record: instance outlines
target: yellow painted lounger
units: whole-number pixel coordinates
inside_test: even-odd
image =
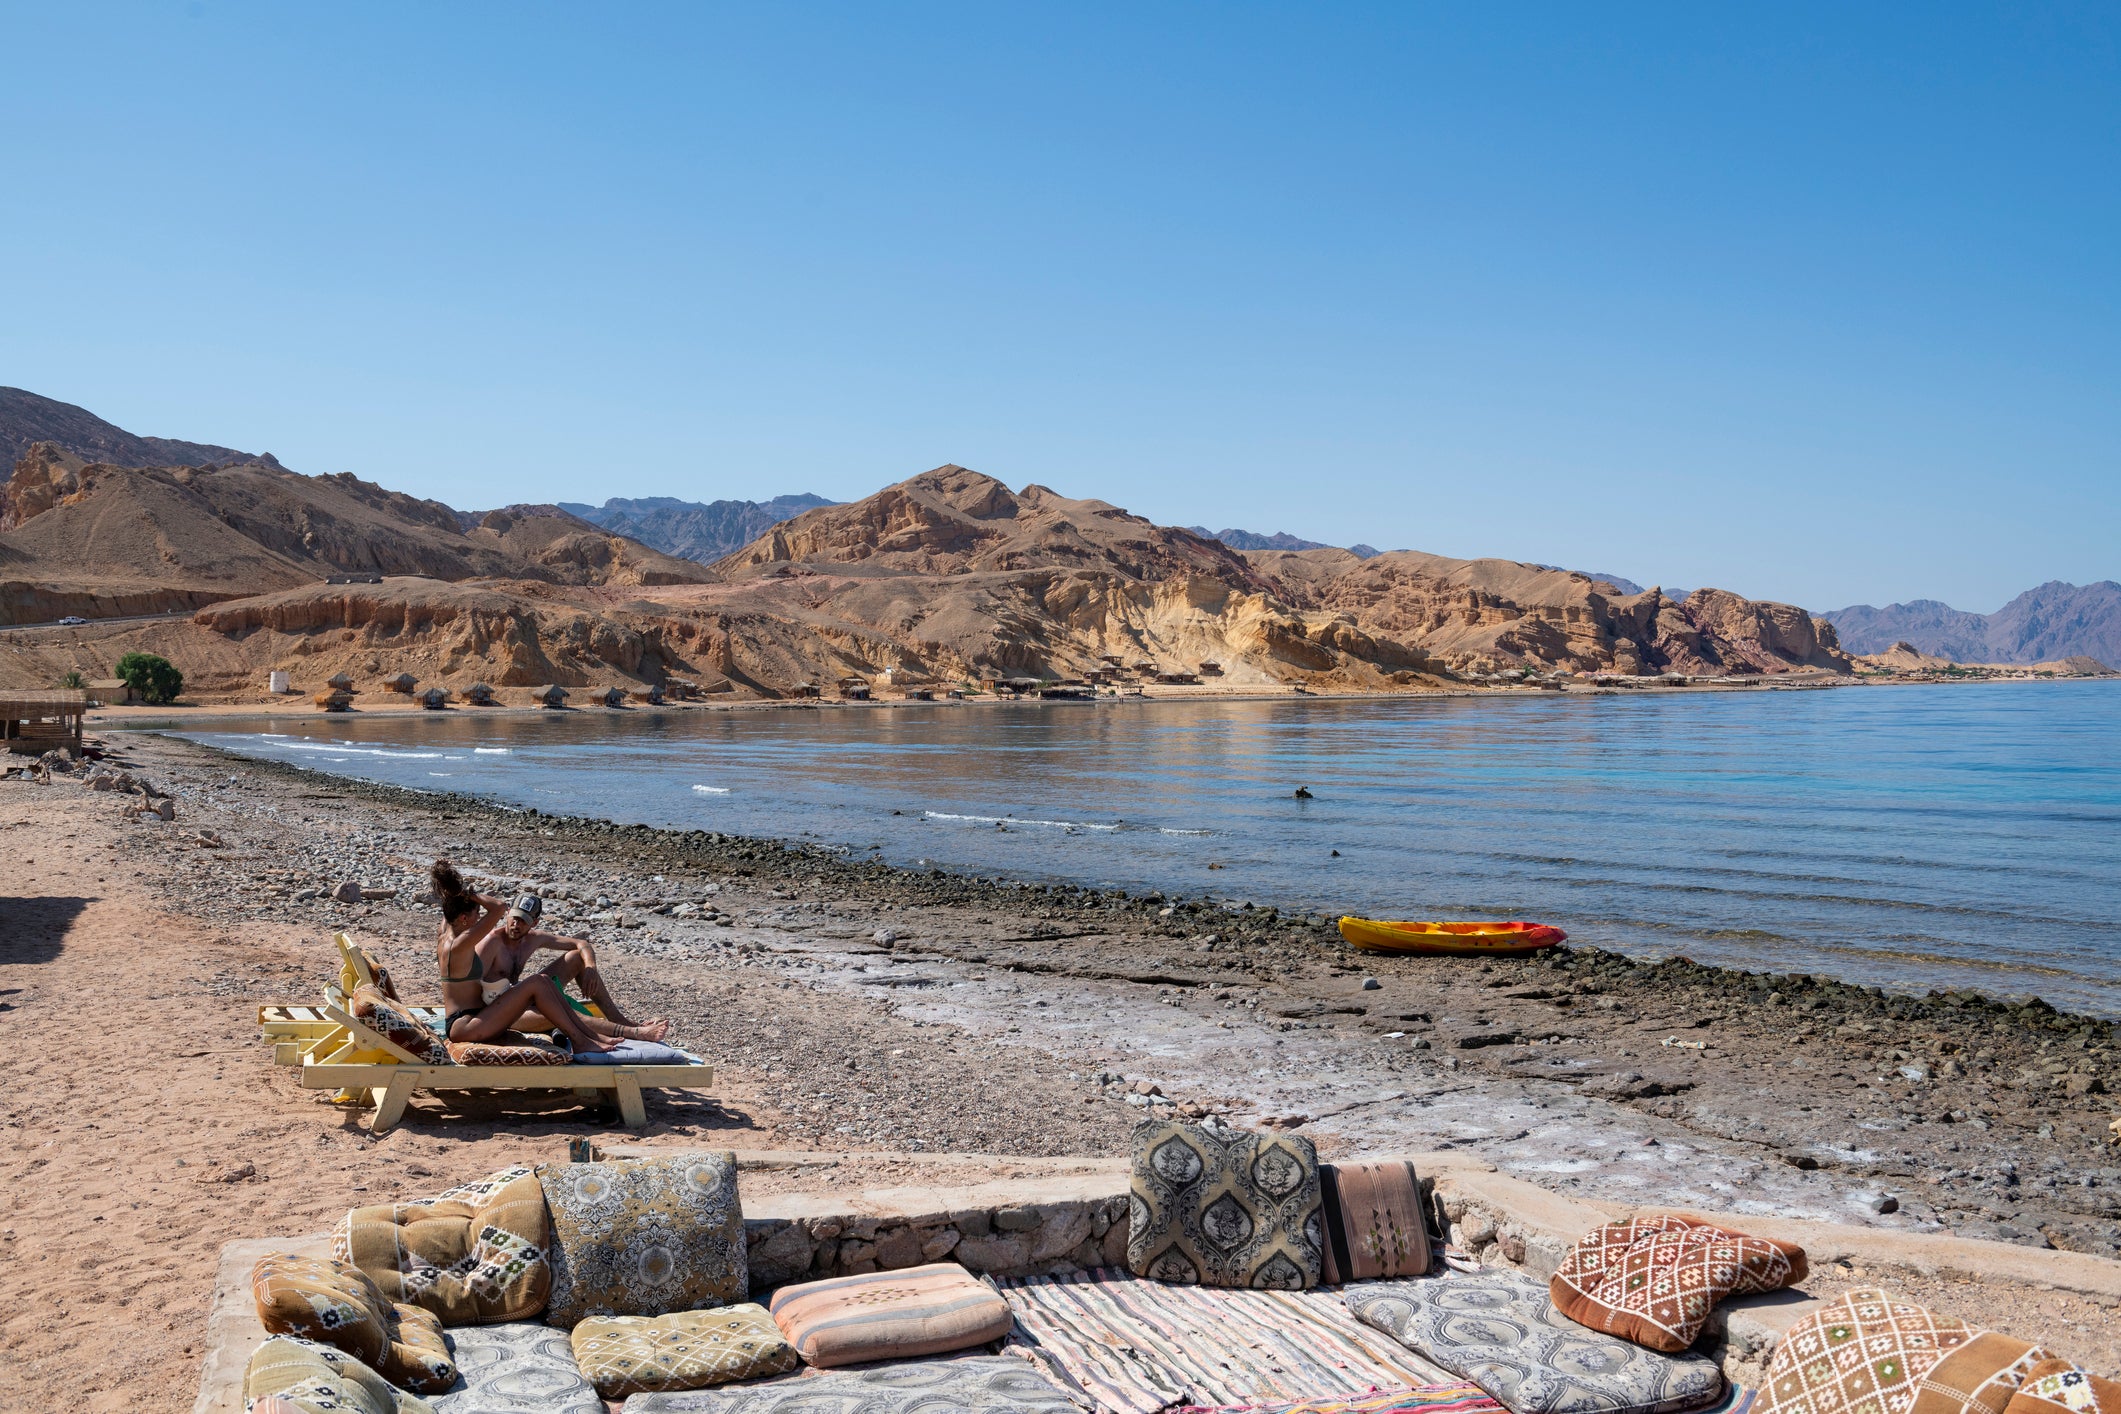
[[[1343,916],[1338,925],[1345,940],[1358,950],[1386,953],[1493,956],[1528,953],[1556,945],[1567,937],[1561,929],[1527,922],[1420,922],[1380,921]]]

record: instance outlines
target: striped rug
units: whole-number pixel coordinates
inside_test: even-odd
[[[1173,1405],[1220,1406],[1347,1398],[1426,1385],[1462,1385],[1462,1381],[1352,1317],[1334,1293],[1214,1289],[1157,1283],[1108,1267],[1076,1275],[996,1280],[1017,1320],[1008,1343],[1108,1414],[1152,1414]]]

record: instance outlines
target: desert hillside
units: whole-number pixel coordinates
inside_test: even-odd
[[[133,466],[194,466],[233,461],[273,461],[269,455],[260,456],[210,444],[135,435],[90,413],[86,409],[17,388],[0,387],[0,483],[4,483],[16,462],[37,442],[48,442],[83,461]]]

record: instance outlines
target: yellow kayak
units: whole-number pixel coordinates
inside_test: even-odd
[[[1450,955],[1506,955],[1527,953],[1556,945],[1567,937],[1559,928],[1526,922],[1426,922],[1380,921],[1344,916],[1338,923],[1343,938],[1356,949],[1375,952]]]

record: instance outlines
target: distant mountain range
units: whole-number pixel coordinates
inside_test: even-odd
[[[558,503],[560,509],[611,532],[624,535],[670,555],[709,565],[752,542],[772,526],[809,509],[838,504],[810,493],[779,496],[769,501],[719,500],[707,504],[666,497],[612,498],[599,507],[581,503]]]
[[[1203,526],[1189,526],[1187,530],[1206,539],[1216,540],[1233,549],[1249,551],[1268,550],[1291,551],[1344,548],[1364,559],[1376,558],[1382,552],[1366,544],[1355,544],[1343,548],[1305,539],[1283,532],[1264,534],[1235,528],[1212,531]]]
[[[1919,600],[1885,606],[1859,605],[1815,615],[1834,624],[1845,650],[1863,654],[1883,653],[1899,642],[1907,642],[1923,653],[1963,662],[2034,663],[2085,655],[2109,664],[2121,664],[2121,584],[2107,580],[2081,586],[2055,580],[2024,592],[1991,615],[1964,611],[1935,600]]]

